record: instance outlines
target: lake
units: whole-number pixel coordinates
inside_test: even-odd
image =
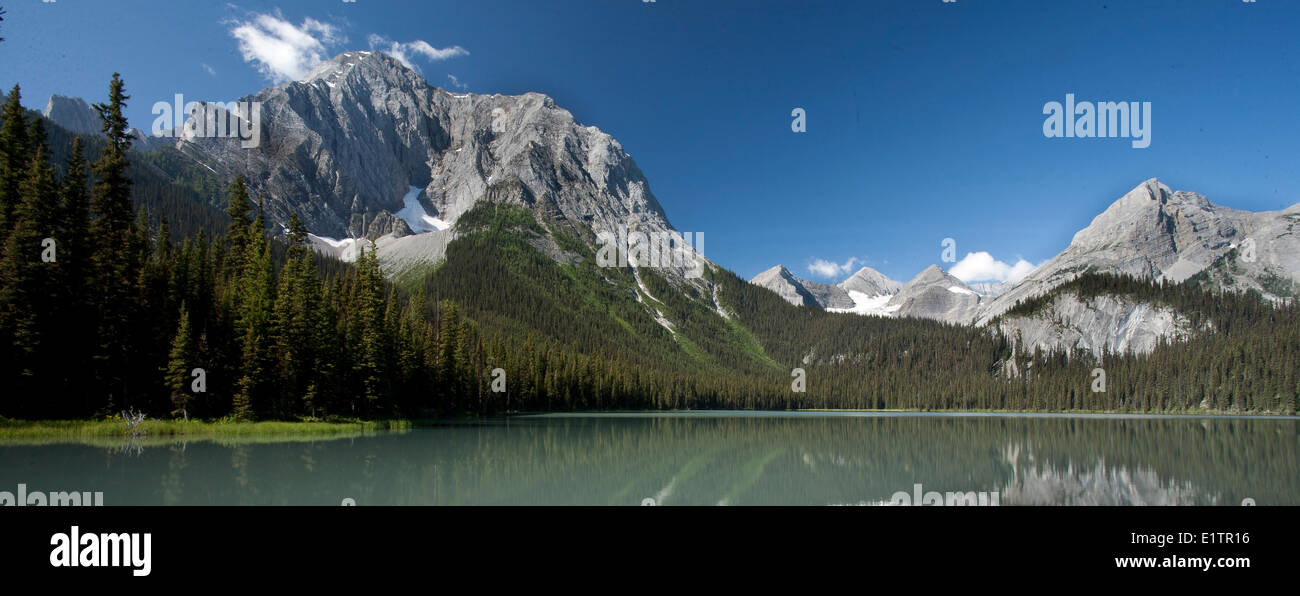
[[[147,439],[134,444],[0,445],[0,490],[15,493],[21,482],[27,491],[102,491],[105,505],[341,505],[347,498],[359,505],[861,505],[928,500],[927,493],[986,499],[1005,505],[1241,505],[1247,498],[1260,505],[1300,505],[1298,418],[1155,416],[773,412],[686,412],[678,413],[553,414],[449,423],[403,431],[307,440],[266,438],[173,441]]]

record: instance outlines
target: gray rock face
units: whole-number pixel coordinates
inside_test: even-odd
[[[750,283],[770,289],[792,304],[799,306],[813,306],[821,308],[850,308],[855,304],[845,290],[837,286],[812,282],[795,277],[784,265],[778,265],[755,276]]]
[[[1243,264],[1234,280],[1239,287],[1262,287],[1270,284],[1260,280],[1276,275],[1291,281],[1300,281],[1300,241],[1292,230],[1300,219],[1300,204],[1283,211],[1253,213],[1213,205],[1203,195],[1181,191],[1175,192],[1151,178],[1123,196],[1076,234],[1066,249],[1009,290],[983,305],[975,322],[985,324],[1020,301],[1043,294],[1086,271],[1122,273],[1153,281],[1182,281],[1203,270],[1234,248],[1249,245],[1254,249],[1254,261]]]
[[[947,273],[937,266],[931,265],[906,284],[889,302],[888,306],[895,309],[896,316],[928,318],[952,323],[969,324],[973,319],[982,298],[963,282]]]
[[[982,296],[990,298],[998,296],[1004,293],[1014,285],[1008,282],[981,282],[979,283],[969,283],[968,287]]]
[[[97,113],[87,102],[80,98],[68,97],[56,94],[51,95],[43,112],[44,116],[71,132],[80,134],[91,135],[101,134],[102,128],[101,121]]]
[[[102,122],[97,111],[83,99],[55,94],[50,97],[43,112],[43,116],[69,131],[77,134],[98,136],[102,134]],[[134,139],[134,147],[146,151],[166,145],[166,141],[149,136],[142,130],[134,128],[130,131]]]
[[[1000,319],[997,325],[1000,332],[1011,339],[1018,349],[1061,352],[1072,356],[1083,352],[1102,357],[1105,353],[1150,353],[1162,339],[1178,341],[1186,338],[1191,331],[1188,319],[1168,308],[1135,301],[1125,297],[1104,295],[1085,301],[1072,293],[1058,295],[1044,311],[1028,316],[1017,316]]]
[[[295,211],[314,234],[337,238],[384,235],[403,232],[388,216],[403,209],[403,198],[411,185],[420,189],[419,202],[427,213],[450,224],[480,200],[523,205],[559,220],[587,223],[597,233],[622,227],[654,233],[672,229],[641,171],[617,141],[594,127],[582,125],[545,95],[533,93],[518,96],[455,94],[430,86],[424,79],[395,60],[378,52],[347,52],[319,65],[304,80],[266,89],[246,99],[262,102],[260,147],[243,150],[238,139],[197,137],[179,139],[178,149],[224,176],[243,175],[257,195],[266,198],[269,217],[284,222]]]
[[[863,267],[847,279],[837,285],[846,291],[858,292],[868,297],[897,294],[903,288],[902,284],[869,267]]]

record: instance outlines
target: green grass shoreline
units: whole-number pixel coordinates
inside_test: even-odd
[[[30,441],[45,442],[107,440],[154,440],[244,438],[284,439],[359,436],[370,432],[410,429],[412,422],[401,420],[288,421],[238,422],[219,420],[145,420],[136,429],[134,437],[123,420],[114,418],[90,420],[39,420],[31,421],[0,418],[0,442],[11,444]]]
[[[184,440],[238,440],[242,442],[283,442],[356,437],[376,432],[409,430],[419,425],[415,420],[363,420],[234,422],[227,420],[146,420],[139,425],[134,436],[121,418],[85,420],[19,420],[0,417],[0,445],[31,445],[65,443],[80,443],[111,446],[130,440],[138,444],[172,443]],[[973,409],[965,410],[808,408],[786,411],[816,413],[916,413],[933,412],[987,414],[1050,414],[1214,416],[1288,417],[1292,415],[1282,412],[1211,411],[1144,413],[1125,411],[1082,410],[1044,411]]]

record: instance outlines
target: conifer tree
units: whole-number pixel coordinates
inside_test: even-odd
[[[178,328],[172,341],[165,370],[167,387],[171,394],[171,398],[185,420],[188,420],[188,408],[190,397],[191,372],[196,361],[195,343],[188,310],[183,303],[180,307]]]
[[[95,181],[91,207],[95,218],[91,224],[92,235],[98,241],[93,259],[96,272],[95,292],[99,299],[99,348],[96,356],[99,382],[107,396],[108,411],[127,405],[131,347],[129,343],[132,313],[136,307],[133,302],[139,278],[135,255],[132,249],[131,182],[126,172],[128,167],[127,152],[131,143],[124,111],[128,97],[119,74],[115,73],[111,82],[108,102],[94,105],[102,121],[107,143],[94,167]]]
[[[249,216],[251,209],[251,205],[246,185],[242,176],[238,176],[228,189],[229,199],[227,211],[230,221],[227,238],[230,248],[229,256],[232,270],[237,271],[243,267],[249,242]]]
[[[274,303],[275,280],[270,243],[263,232],[252,236],[243,271],[236,281],[238,324],[242,331],[241,354],[242,375],[239,380],[235,408],[237,417],[247,419],[272,407],[272,378],[275,372],[271,356],[273,341],[271,334]]]
[[[301,411],[299,400],[307,401],[316,361],[315,352],[319,342],[316,336],[315,318],[319,300],[319,284],[307,244],[307,233],[296,213],[290,216],[286,263],[281,273],[275,301],[274,319],[275,352],[278,362],[279,381],[283,388],[278,410],[282,412]]]
[[[359,373],[362,381],[365,400],[364,411],[372,411],[381,397],[387,395],[388,385],[388,372],[386,343],[387,339],[385,311],[385,290],[383,276],[379,266],[376,247],[371,240],[369,250],[362,249],[357,261],[357,314],[361,325]]]
[[[0,130],[0,243],[12,227],[11,215],[20,200],[19,187],[30,166],[31,153],[27,133],[27,125],[25,111],[21,103],[21,88],[16,83],[8,95],[0,116],[3,120]]]

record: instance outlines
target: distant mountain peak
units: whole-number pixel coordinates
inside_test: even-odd
[[[804,280],[797,277],[783,265],[777,265],[756,275],[750,283],[772,290],[791,304],[824,308],[850,308],[854,306],[854,302],[847,292],[841,287]]]
[[[868,297],[896,294],[902,289],[903,285],[871,267],[864,266],[847,279],[837,285],[847,291],[858,292]]]
[[[57,94],[52,94],[49,99],[42,113],[45,118],[53,121],[69,131],[77,134],[90,135],[100,134],[102,130],[102,124],[97,112],[84,100],[78,97],[70,97]]]

